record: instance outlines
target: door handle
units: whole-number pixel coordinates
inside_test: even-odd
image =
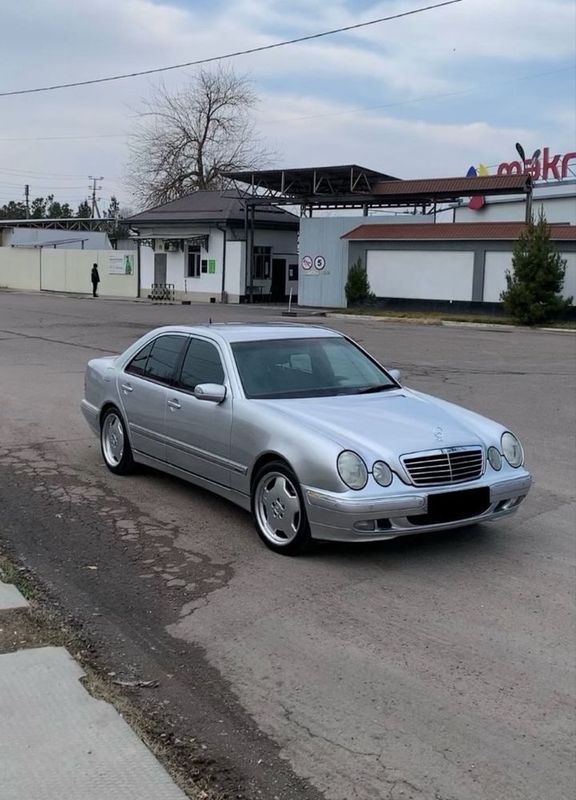
[[[167,404],[171,409],[176,410],[181,408],[181,404],[176,400],[169,400],[168,399]]]
[[[133,391],[133,389],[132,385],[128,384],[121,384],[121,390],[125,393],[129,393]]]

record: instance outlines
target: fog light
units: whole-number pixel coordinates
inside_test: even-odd
[[[376,524],[375,520],[362,520],[354,523],[354,529],[361,531],[366,531],[370,532],[376,530]]]
[[[499,471],[502,466],[502,457],[498,449],[492,446],[488,450],[488,459],[490,464],[494,470]]]

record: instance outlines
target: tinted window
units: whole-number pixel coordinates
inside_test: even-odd
[[[187,339],[183,336],[162,335],[153,341],[151,352],[148,357],[145,372],[145,377],[164,382],[169,382],[174,378],[181,353]]]
[[[379,390],[397,386],[383,370],[352,343],[341,337],[314,338],[240,342],[231,345],[246,395],[253,398],[329,396]]]
[[[132,360],[127,367],[125,371],[132,374],[143,375],[145,372],[147,360],[152,348],[153,341],[146,345]]]
[[[219,353],[216,347],[208,341],[192,338],[190,342],[182,367],[180,381],[181,387],[192,391],[197,384],[207,383],[224,384],[224,373]]]

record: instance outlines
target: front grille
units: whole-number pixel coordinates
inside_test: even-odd
[[[482,447],[466,447],[464,448],[450,448],[403,456],[401,460],[414,486],[425,486],[462,483],[476,479],[482,475],[484,464]]]

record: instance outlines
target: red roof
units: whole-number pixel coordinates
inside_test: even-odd
[[[466,223],[424,223],[408,224],[404,223],[360,225],[342,236],[341,239],[356,240],[419,240],[424,241],[447,240],[457,241],[474,240],[517,240],[526,227],[525,223],[519,222],[468,222]],[[576,241],[576,226],[570,225],[550,225],[551,239],[558,241]]]
[[[528,174],[513,175],[472,176],[407,180],[383,181],[376,184],[373,190],[373,194],[387,196],[402,199],[427,198],[431,200],[439,200],[444,197],[463,197],[477,195],[493,195],[527,193],[531,186],[531,178]]]

